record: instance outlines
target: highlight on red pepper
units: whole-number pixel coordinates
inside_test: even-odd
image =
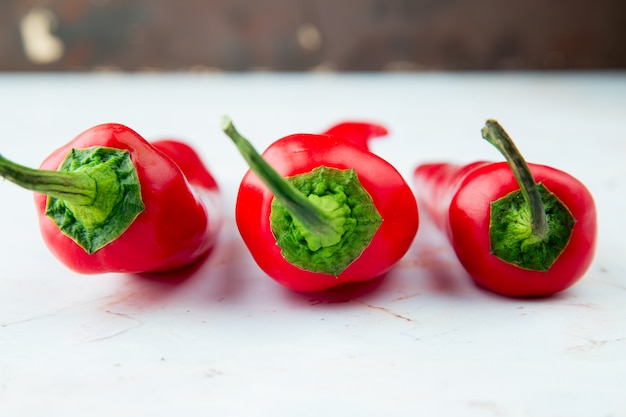
[[[190,146],[175,140],[157,141],[151,144],[130,128],[120,124],[103,124],[88,129],[47,157],[37,170],[16,164],[0,155],[0,176],[22,187],[33,191],[42,235],[51,252],[65,265],[76,272],[87,274],[114,272],[136,273],[171,270],[187,265],[207,254],[214,244],[222,221],[221,197],[218,185],[197,154]]]
[[[407,251],[415,236],[418,226],[418,210],[414,194],[399,172],[391,164],[367,150],[367,139],[386,133],[386,129],[372,123],[346,122],[329,129],[327,134],[293,134],[275,141],[260,155],[246,138],[239,134],[228,117],[222,119],[222,130],[232,139],[251,169],[243,177],[237,196],[235,217],[240,234],[256,262],[266,274],[284,286],[296,291],[321,291],[346,283],[369,280],[380,276],[392,268]]]
[[[447,235],[463,267],[478,284],[494,292],[511,297],[547,296],[569,288],[583,276],[591,264],[595,250],[597,229],[595,204],[590,192],[579,180],[564,172],[548,166],[526,162],[510,137],[496,120],[490,119],[482,130],[482,136],[503,154],[507,162],[490,163],[481,161],[462,166],[446,163],[429,163],[418,166],[414,172],[414,182],[418,201],[434,221]]]

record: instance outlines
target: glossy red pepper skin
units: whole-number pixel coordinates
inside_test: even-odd
[[[331,275],[303,270],[287,262],[282,255],[270,228],[270,214],[273,195],[258,177],[251,170],[245,174],[239,189],[236,205],[236,221],[241,235],[256,262],[266,274],[287,288],[297,291],[321,291],[346,283],[364,281],[380,276],[392,268],[407,251],[415,236],[418,226],[418,208],[413,193],[399,172],[386,161],[370,152],[366,145],[368,138],[387,133],[381,126],[358,123],[349,123],[336,126],[328,130],[331,134],[294,134],[278,140],[269,146],[261,155],[284,178],[308,172],[320,166],[341,169],[355,169],[362,186],[370,195],[383,220],[381,225],[370,243],[358,258],[336,277]],[[343,131],[347,139],[338,136]]]
[[[221,199],[218,185],[213,177],[207,170],[194,150],[184,143],[170,140],[150,143],[130,128],[119,124],[103,124],[89,129],[64,146],[55,151],[42,162],[40,169],[56,170],[71,148],[108,147],[129,151],[141,185],[141,193],[145,208],[123,234],[93,254],[89,254],[71,239],[60,232],[57,226],[45,213],[47,195],[34,193],[43,239],[51,251],[61,262],[74,271],[85,274],[116,272],[138,273],[171,270],[188,264],[205,255],[214,244],[221,222]]]
[[[445,232],[460,262],[476,283],[497,293],[512,297],[547,296],[569,288],[583,276],[592,262],[595,250],[597,229],[595,204],[591,194],[581,182],[564,172],[547,166],[528,163],[529,167],[537,183],[541,183],[556,196],[569,210],[576,221],[569,243],[547,272],[524,269],[505,262],[490,253],[489,227],[490,219],[490,203],[520,188],[506,162],[491,163],[485,162],[476,162],[463,166],[441,163],[419,165],[414,172],[414,183],[419,204],[428,214],[439,228]]]

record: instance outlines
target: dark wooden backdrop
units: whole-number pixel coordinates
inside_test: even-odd
[[[137,71],[178,71],[197,70],[246,71],[250,70],[287,71],[331,70],[339,71],[438,70],[547,69],[605,69],[626,68],[626,1],[620,0],[211,0],[62,0],[56,1],[0,0],[0,71],[81,71],[104,70]]]

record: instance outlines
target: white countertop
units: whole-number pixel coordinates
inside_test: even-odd
[[[150,140],[165,136],[181,138],[197,148],[218,179],[225,193],[226,223],[215,251],[191,276],[176,285],[130,275],[82,276],[71,272],[51,256],[40,237],[31,193],[2,180],[0,189],[0,415],[5,416],[286,416],[515,416],[612,417],[626,415],[626,245],[622,239],[626,201],[626,73],[568,74],[517,73],[499,74],[427,73],[415,75],[218,75],[0,75],[1,154],[25,165],[37,166],[46,155],[87,128],[103,122],[124,122]],[[373,120],[389,126],[390,136],[375,142],[373,150],[396,165],[408,179],[417,163],[445,159],[462,162],[502,158],[479,134],[488,117],[499,119],[528,160],[567,170],[586,184],[597,201],[599,221],[598,249],[594,263],[579,284],[552,298],[536,300],[507,299],[476,288],[460,267],[447,243],[423,215],[414,246],[394,270],[370,283],[330,294],[299,294],[283,288],[260,272],[237,233],[232,214],[238,183],[246,169],[243,160],[217,125],[220,114],[229,114],[241,131],[261,150],[272,141],[289,133],[319,131],[343,119]]]

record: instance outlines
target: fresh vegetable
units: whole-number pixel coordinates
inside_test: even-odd
[[[447,235],[462,265],[477,283],[497,293],[513,297],[545,296],[567,289],[582,277],[592,262],[596,241],[596,209],[591,194],[581,182],[564,172],[544,165],[527,164],[509,136],[496,120],[488,120],[481,134],[504,155],[507,161],[498,163],[477,162],[462,166],[445,163],[431,163],[418,166],[413,174],[418,201]]]
[[[367,139],[387,133],[383,126],[355,122],[343,123],[328,130],[326,134],[295,134],[276,140],[260,156],[249,142],[236,131],[230,119],[224,117],[221,128],[232,139],[250,167],[240,184],[236,204],[236,222],[245,243],[261,269],[280,284],[297,291],[318,291],[328,289],[344,283],[362,281],[380,276],[392,268],[407,251],[416,234],[418,226],[418,212],[415,198],[410,188],[398,171],[391,164],[367,150]]]
[[[169,270],[184,266],[205,255],[214,244],[221,222],[221,199],[218,185],[193,149],[183,143],[172,140],[157,141],[151,144],[128,127],[118,124],[103,124],[89,129],[45,159],[38,170],[18,165],[0,156],[0,175],[24,188],[35,191],[35,199],[42,235],[51,252],[69,268],[80,273],[128,272],[132,273]]]

